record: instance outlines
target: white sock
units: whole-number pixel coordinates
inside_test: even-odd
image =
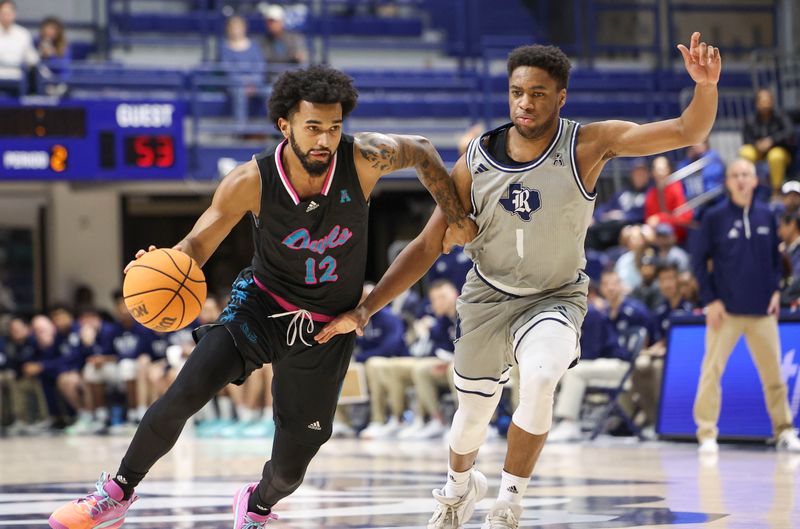
[[[245,407],[241,407],[241,409],[237,408],[237,412],[238,416],[240,422],[250,422],[255,419],[256,415],[255,411],[251,409]]]
[[[78,421],[83,422],[90,422],[92,419],[92,415],[91,411],[87,410],[79,410],[78,415]]]
[[[211,400],[204,405],[195,415],[195,421],[202,422],[212,420],[216,417],[216,411],[214,407],[213,400]]]
[[[525,493],[531,477],[518,477],[503,471],[502,474],[498,497],[498,501],[503,501],[519,505]]]
[[[144,405],[140,405],[137,407],[137,411],[138,419],[141,420],[144,416],[148,408],[148,407]]]
[[[108,409],[105,407],[100,407],[95,410],[95,419],[101,422],[107,422],[108,418]]]
[[[217,402],[219,410],[219,418],[225,421],[229,421],[233,419],[234,413],[234,407],[233,402],[230,397],[225,396],[217,397]]]
[[[267,421],[272,420],[273,418],[273,411],[272,406],[267,406],[263,408],[262,413],[262,420]]]
[[[135,422],[137,419],[137,412],[136,408],[129,408],[127,412],[127,422]]]
[[[460,472],[455,471],[448,466],[448,471],[447,482],[444,489],[445,496],[452,498],[460,498],[467,492],[471,470]]]

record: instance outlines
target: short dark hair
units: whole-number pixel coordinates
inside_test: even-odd
[[[457,289],[453,282],[448,279],[444,278],[440,278],[435,280],[430,284],[429,288],[429,292],[443,287],[450,287],[457,290]]]
[[[659,275],[663,272],[668,271],[673,271],[678,277],[679,273],[679,268],[674,262],[670,261],[665,261],[660,263],[657,271],[657,275]]]
[[[278,77],[273,86],[268,105],[270,119],[277,128],[279,118],[289,119],[290,114],[295,110],[297,104],[302,100],[314,103],[327,104],[341,103],[342,109],[342,114],[345,119],[356,106],[358,94],[353,85],[353,80],[341,71],[321,65],[317,65],[304,69],[299,69],[285,72]]]
[[[547,46],[537,44],[518,47],[509,54],[507,64],[509,78],[516,68],[523,66],[537,67],[546,71],[556,82],[559,90],[567,88],[568,84],[571,65],[569,59],[560,48],[551,45]]]
[[[17,7],[15,2],[12,0],[0,0],[0,7],[2,7],[7,4],[9,4],[13,7],[15,8]]]
[[[64,311],[73,316],[73,310],[70,305],[63,301],[57,301],[48,307],[47,314],[52,314],[58,311]]]
[[[800,214],[793,212],[785,212],[781,217],[781,222],[784,224],[794,224],[797,229],[800,230]]]

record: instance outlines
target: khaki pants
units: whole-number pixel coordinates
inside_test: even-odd
[[[554,416],[559,419],[579,420],[581,407],[587,386],[603,384],[601,385],[615,386],[619,384],[630,366],[629,362],[614,358],[598,358],[579,362],[577,366],[567,371],[561,380],[561,388],[556,400]]]
[[[699,441],[716,438],[718,434],[717,424],[721,406],[721,388],[720,381],[731,353],[743,333],[760,378],[775,436],[792,427],[792,414],[787,401],[787,388],[781,376],[780,365],[780,344],[776,319],[771,316],[740,316],[728,314],[717,331],[707,327],[706,346],[694,408],[694,419],[697,426],[697,437]]]
[[[10,407],[14,416],[14,420],[26,423],[34,423],[47,419],[49,413],[41,383],[38,378],[24,377],[17,378],[12,370],[0,372],[0,386],[8,384],[11,403]],[[0,412],[5,405],[2,401],[3,393],[0,387]],[[29,413],[31,409],[29,405],[29,400],[33,400],[33,414]]]
[[[769,166],[770,182],[774,191],[779,191],[785,179],[786,172],[791,160],[791,155],[784,147],[776,146],[767,151],[765,157]],[[754,163],[761,160],[757,150],[753,145],[746,144],[741,147],[740,152],[740,156]]]
[[[656,424],[660,397],[664,362],[663,358],[641,355],[636,360],[635,369],[632,375],[632,384],[634,393],[638,394],[639,398],[639,405],[645,414],[646,420],[646,424],[651,426]]]
[[[418,358],[413,374],[413,381],[421,413],[430,417],[440,418],[439,393],[439,388],[448,388],[453,395],[456,403],[458,398],[454,387],[452,362],[447,362],[435,357]]]

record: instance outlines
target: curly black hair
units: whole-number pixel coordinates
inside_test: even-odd
[[[317,65],[302,69],[288,71],[280,75],[273,85],[271,95],[268,103],[269,117],[277,128],[279,118],[289,119],[290,114],[295,110],[298,103],[303,100],[315,103],[329,104],[340,103],[342,107],[342,115],[345,119],[356,106],[358,94],[353,85],[353,80],[341,71],[322,65]]]
[[[522,66],[538,67],[546,71],[557,83],[558,90],[567,88],[571,65],[569,59],[560,48],[555,46],[533,45],[529,45],[516,48],[509,55],[507,63],[509,78],[515,69]]]

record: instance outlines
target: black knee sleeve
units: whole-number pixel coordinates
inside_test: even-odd
[[[255,495],[262,507],[271,507],[281,499],[288,496],[296,490],[303,481],[307,467],[318,451],[319,447],[301,443],[292,435],[277,428],[274,439],[271,460],[265,464],[261,481]]]

